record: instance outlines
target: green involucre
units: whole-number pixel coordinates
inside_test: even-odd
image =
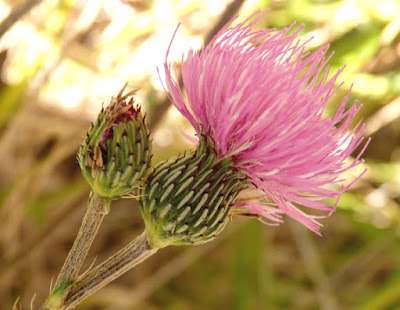
[[[219,159],[216,155],[210,138],[202,137],[196,150],[187,155],[168,160],[158,165],[148,178],[139,193],[139,206],[146,225],[146,232],[153,248],[160,248],[170,245],[183,245],[200,244],[210,241],[225,227],[231,208],[241,189],[248,186],[247,177],[235,168],[233,163],[229,158]]]
[[[78,153],[78,157],[82,173],[96,194],[104,198],[111,200],[117,199],[124,195],[131,194],[140,184],[150,168],[151,160],[151,142],[149,138],[149,130],[144,118],[140,111],[140,107],[135,107],[132,98],[127,104],[124,100],[130,95],[121,96],[122,91],[116,98],[112,98],[109,106],[101,111],[95,123],[91,125],[83,143]]]

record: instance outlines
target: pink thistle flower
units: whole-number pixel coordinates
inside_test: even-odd
[[[170,100],[194,127],[198,135],[204,135],[212,138],[217,156],[231,158],[237,168],[246,172],[258,193],[252,197],[235,203],[235,208],[246,208],[263,222],[277,225],[282,221],[282,214],[287,214],[316,233],[320,225],[316,219],[327,216],[305,214],[302,207],[323,211],[330,215],[335,209],[337,202],[332,206],[322,201],[327,198],[339,198],[341,194],[349,188],[352,183],[337,190],[326,185],[345,182],[339,175],[361,163],[360,158],[370,140],[351,163],[345,163],[349,156],[363,141],[364,126],[360,121],[354,128],[350,128],[353,119],[361,107],[356,102],[346,110],[349,93],[343,100],[335,115],[330,118],[323,115],[326,104],[342,84],[336,87],[335,83],[343,68],[329,78],[330,69],[327,64],[331,55],[325,57],[328,46],[323,47],[313,53],[304,52],[306,43],[301,44],[297,38],[300,29],[289,35],[292,26],[277,32],[273,29],[256,31],[252,29],[263,14],[257,12],[235,27],[229,27],[231,20],[202,51],[189,50],[181,68],[186,99],[171,72],[171,66],[168,61],[169,46],[164,66],[167,86]]]

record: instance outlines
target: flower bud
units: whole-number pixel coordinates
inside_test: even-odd
[[[241,189],[248,185],[246,175],[236,170],[232,161],[226,158],[221,159],[217,157],[210,138],[202,137],[196,150],[186,155],[159,164],[149,176],[139,194],[139,201],[140,209],[146,225],[146,232],[153,248],[160,248],[170,245],[187,245],[204,243],[213,239],[225,226],[233,204]]]
[[[130,92],[122,96],[126,84],[116,98],[112,97],[109,106],[101,110],[96,121],[92,124],[82,145],[78,153],[79,162],[83,175],[97,195],[110,200],[117,199],[124,195],[132,193],[138,186],[150,167],[151,157],[151,146],[148,127],[138,105],[134,105],[134,100],[127,101],[125,100],[135,92]]]

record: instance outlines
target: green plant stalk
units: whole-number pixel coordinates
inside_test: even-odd
[[[67,310],[73,308],[83,300],[126,272],[152,255],[157,252],[158,248],[151,248],[147,235],[144,231],[142,234],[114,255],[98,266],[84,274],[75,282],[71,286],[60,310]]]
[[[67,295],[68,291],[71,289],[71,285],[77,280],[80,269],[86,257],[92,243],[105,216],[109,211],[109,206],[110,202],[105,198],[103,198],[92,192],[90,195],[87,210],[82,222],[79,232],[61,270],[56,282],[55,287],[52,293],[48,298],[46,302],[46,307],[50,309],[59,309]]]

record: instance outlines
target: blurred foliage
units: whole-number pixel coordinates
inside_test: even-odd
[[[400,273],[399,214],[400,188],[400,2],[395,0],[246,0],[238,12],[243,18],[258,9],[270,8],[257,27],[288,27],[295,21],[305,26],[300,32],[302,41],[314,37],[308,46],[312,50],[329,43],[334,53],[330,61],[332,73],[346,65],[342,78],[345,82],[327,110],[331,114],[352,86],[350,101],[359,100],[363,105],[360,116],[365,120],[367,136],[372,136],[372,141],[364,156],[367,172],[340,200],[337,211],[331,218],[324,220],[323,238],[316,236],[289,220],[279,227],[267,227],[254,220],[235,218],[225,233],[213,243],[191,248],[167,248],[84,302],[78,309],[233,309],[237,310],[254,309],[400,309]],[[75,155],[87,127],[104,103],[128,81],[132,88],[140,88],[137,96],[149,118],[158,117],[153,126],[155,163],[191,148],[178,129],[191,133],[190,125],[167,103],[157,72],[164,59],[171,36],[178,22],[182,24],[171,50],[171,59],[180,60],[182,52],[191,47],[200,47],[206,35],[218,21],[228,4],[229,0],[145,0],[44,0],[0,39],[0,236],[0,308],[10,309],[19,296],[23,309],[28,309],[33,295],[37,294],[34,309],[46,298],[51,280],[59,271],[78,230],[88,194],[88,187],[80,174]],[[101,261],[123,246],[144,228],[134,199],[115,202],[89,256],[87,268],[95,256]],[[0,21],[16,6],[13,0],[0,0]]]

